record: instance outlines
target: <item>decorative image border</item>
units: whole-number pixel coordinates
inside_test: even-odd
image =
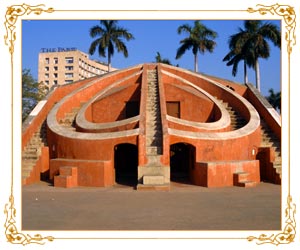
[[[287,161],[287,187],[285,215],[285,223],[281,232],[269,235],[263,234],[256,236],[250,236],[242,239],[250,242],[254,242],[259,245],[264,244],[274,244],[272,245],[288,244],[293,243],[296,235],[296,222],[295,218],[296,210],[296,204],[294,204],[291,194],[291,179],[290,156],[290,131],[288,131],[288,146],[287,150],[288,154]],[[296,14],[293,6],[276,4],[268,6],[259,4],[254,8],[250,7],[245,11],[249,13],[258,13],[265,16],[271,15],[280,17],[285,25],[285,40],[287,44],[287,49],[286,47],[288,61],[287,68],[288,77],[287,81],[288,103],[287,103],[289,111],[287,117],[288,122],[290,125],[290,106],[291,66],[291,59],[293,48],[296,44],[296,37],[295,33],[296,27]],[[43,4],[32,6],[25,4],[19,5],[12,5],[7,8],[5,15],[5,22],[4,22],[6,33],[4,37],[5,44],[8,48],[10,55],[11,81],[11,91],[13,97],[14,93],[13,87],[14,85],[14,60],[15,42],[19,38],[16,29],[16,25],[19,18],[26,15],[40,15],[47,13],[70,11],[75,12],[80,10],[55,10],[55,8],[48,8]],[[44,244],[55,240],[64,239],[59,237],[49,236],[43,236],[40,234],[31,235],[20,232],[16,224],[16,215],[17,211],[15,207],[14,190],[14,155],[12,152],[11,167],[11,182],[9,199],[7,204],[5,204],[4,213],[6,217],[5,224],[5,235],[8,242],[12,244],[19,244],[23,245],[34,244]],[[12,131],[12,146],[11,150],[13,153],[14,143],[14,134]],[[192,10],[202,12],[206,10]],[[224,10],[224,12],[230,12],[230,10]],[[104,10],[93,10],[95,12]],[[12,114],[12,125],[14,117]]]

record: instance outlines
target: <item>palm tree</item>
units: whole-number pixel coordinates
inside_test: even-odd
[[[253,58],[251,58],[251,54],[247,54],[243,49],[243,46],[247,38],[247,36],[240,28],[240,32],[234,35],[230,36],[228,43],[229,45],[230,51],[223,59],[223,61],[228,61],[226,65],[229,66],[233,65],[232,70],[232,75],[235,77],[238,71],[238,64],[242,61],[243,61],[244,67],[244,84],[248,83],[248,79],[247,66],[250,67],[253,65]]]
[[[271,105],[277,110],[281,111],[281,92],[279,92],[275,93],[273,89],[269,89],[269,93],[270,95],[266,97],[266,98]]]
[[[166,64],[171,65],[171,64],[170,60],[166,58],[162,58],[159,52],[157,52],[157,54],[155,58],[156,59],[156,63],[162,63]]]
[[[179,59],[186,51],[187,50],[192,49],[192,53],[194,54],[194,71],[198,73],[198,53],[203,54],[207,51],[211,53],[212,53],[216,45],[216,43],[213,39],[217,38],[217,33],[214,31],[208,28],[199,21],[198,20],[194,22],[194,26],[193,27],[188,24],[181,25],[178,29],[178,34],[181,34],[182,32],[186,32],[189,36],[180,41],[182,45],[178,48],[176,56],[176,59]]]
[[[230,50],[229,55],[231,52],[232,59],[236,56],[241,58],[248,66],[255,69],[256,75],[256,87],[260,92],[260,77],[259,58],[268,58],[270,55],[270,48],[267,40],[269,40],[277,47],[281,48],[281,34],[279,29],[276,25],[269,23],[264,23],[260,20],[245,20],[244,23],[244,29],[239,28],[239,33],[233,35],[229,41]],[[231,41],[234,37],[239,38],[235,41]],[[231,64],[227,63],[230,65],[234,65],[234,63]],[[225,56],[226,59],[230,58]]]
[[[99,56],[106,57],[106,51],[107,49],[108,63],[108,72],[110,72],[111,66],[111,58],[113,55],[116,47],[118,52],[122,52],[125,57],[128,58],[128,52],[127,48],[122,39],[123,37],[127,41],[134,39],[133,35],[125,29],[121,27],[117,26],[118,21],[114,20],[101,20],[100,25],[93,26],[90,30],[90,35],[92,38],[99,37],[91,43],[89,50],[89,54],[92,55],[94,54],[96,49],[98,49]]]

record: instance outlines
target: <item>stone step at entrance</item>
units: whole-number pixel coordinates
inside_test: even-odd
[[[165,177],[160,175],[145,175],[147,176],[143,176],[143,184],[138,184],[137,186],[137,190],[144,191],[168,191],[170,190],[170,186],[169,184],[165,184]]]
[[[257,182],[253,181],[249,178],[249,173],[247,172],[237,172],[233,174],[233,181],[234,186],[243,187],[255,187],[257,184]]]

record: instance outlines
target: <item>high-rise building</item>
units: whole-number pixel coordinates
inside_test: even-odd
[[[39,54],[38,73],[38,82],[43,82],[49,89],[53,86],[67,84],[76,81],[107,73],[108,66],[103,63],[98,62],[94,60],[89,59],[89,56],[85,53],[74,48],[42,48]],[[111,72],[116,69],[111,68]]]

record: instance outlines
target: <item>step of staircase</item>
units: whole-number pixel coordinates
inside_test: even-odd
[[[234,179],[234,183],[240,183],[238,182],[248,181],[249,175],[249,173],[247,172],[236,172],[238,173],[234,173],[233,177]]]
[[[157,146],[147,146],[146,151],[147,155],[161,155],[162,153],[162,148]]]
[[[238,183],[234,186],[249,188],[252,187],[256,187],[257,185],[257,183],[253,181],[243,181]]]
[[[138,184],[136,188],[139,191],[168,191],[170,190],[170,186],[169,184],[157,185],[150,185]]]

